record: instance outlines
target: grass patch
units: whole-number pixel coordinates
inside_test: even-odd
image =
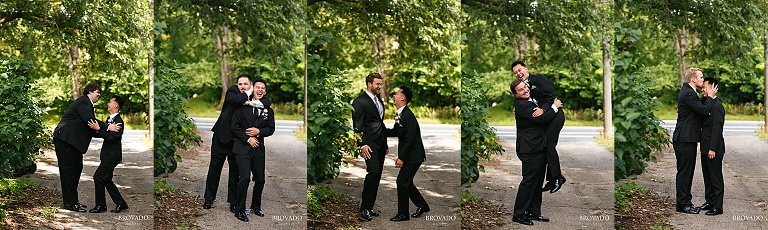
[[[55,207],[50,204],[46,204],[46,206],[40,209],[40,216],[44,218],[54,218],[57,210],[57,207]]]
[[[322,186],[309,189],[307,193],[307,211],[308,215],[312,218],[317,218],[329,211],[324,208],[324,204],[329,198],[341,199],[341,195],[339,193],[327,186]]]
[[[759,127],[759,128],[756,132],[758,137],[763,140],[766,141],[768,141],[768,133],[766,132],[764,124],[760,124]]]
[[[605,148],[611,152],[614,152],[614,147],[615,141],[613,136],[609,137],[611,138],[606,138],[606,137],[603,133],[599,134],[595,137],[597,141],[598,145],[599,145]]]
[[[6,178],[0,179],[0,196],[11,196],[16,197],[21,199],[25,198],[28,194],[25,194],[24,190],[28,187],[33,186],[37,186],[37,184],[28,178],[23,177],[16,179]]]
[[[179,194],[179,192],[175,186],[169,183],[164,179],[160,179],[162,180],[155,180],[154,183],[154,192],[155,196],[163,194],[163,192],[168,192],[174,194]]]
[[[634,181],[630,181],[616,186],[614,195],[615,209],[616,210],[622,213],[629,211],[635,205],[629,199],[637,194],[642,194],[649,195],[649,192],[644,188],[638,185]]]
[[[726,120],[760,121],[764,119],[763,116],[763,104],[753,104],[749,103],[745,104],[732,104],[724,103],[723,106],[726,112]],[[669,104],[658,107],[654,114],[662,120],[677,120],[677,104]]]
[[[470,202],[474,202],[479,204],[483,204],[484,203],[482,199],[481,199],[476,195],[470,192],[469,189],[462,189],[461,192],[461,204],[462,206]]]
[[[179,230],[194,230],[201,229],[199,228],[189,221],[184,221],[178,226],[176,226],[176,229]]]
[[[299,127],[294,133],[295,136],[300,140],[306,143],[307,141],[307,132],[306,130]]]

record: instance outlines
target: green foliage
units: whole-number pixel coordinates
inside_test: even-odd
[[[0,196],[11,196],[16,198],[21,199],[25,198],[27,194],[24,192],[27,187],[36,186],[38,184],[28,178],[22,177],[23,178],[13,179],[6,178],[0,179]]]
[[[196,127],[194,121],[189,117],[185,111],[187,106],[186,91],[182,85],[186,81],[186,77],[178,73],[175,68],[164,62],[162,58],[156,57],[154,66],[156,68],[154,104],[155,129],[154,132],[154,162],[155,176],[164,173],[172,172],[176,162],[182,160],[180,155],[176,154],[177,149],[188,150],[189,146],[193,144],[199,145],[202,141],[200,136],[195,133]]]
[[[466,204],[470,202],[473,202],[482,204],[483,202],[483,200],[478,197],[478,196],[470,192],[469,189],[462,189],[461,192],[461,205],[463,206]]]
[[[52,139],[42,119],[43,112],[38,103],[33,97],[41,92],[30,88],[32,80],[28,75],[32,67],[30,62],[13,58],[10,60],[0,59],[0,82],[4,82],[0,88],[0,125],[0,157],[0,178],[11,176],[15,169],[22,168],[29,162],[34,162],[41,153],[40,149],[49,146]]]
[[[637,49],[633,45],[640,37],[641,33],[640,29],[624,28],[617,22],[615,26],[616,30],[615,41],[618,49],[614,55],[613,66],[614,64],[615,81],[613,93],[613,99],[615,103],[613,109],[613,120],[615,128],[615,146],[614,170],[615,180],[626,178],[630,175],[637,175],[644,172],[646,165],[645,161],[656,161],[655,157],[651,155],[653,151],[659,151],[669,143],[669,132],[660,126],[660,120],[653,113],[656,107],[662,105],[649,94],[644,81],[646,77],[639,73],[636,61]]]
[[[465,23],[461,30],[462,52],[462,70],[468,73],[476,72],[489,89],[486,93],[488,106],[493,103],[504,104],[511,110],[514,98],[509,89],[509,85],[515,78],[511,72],[510,64],[516,60],[524,60],[532,73],[541,74],[548,78],[553,85],[557,96],[571,109],[600,109],[602,102],[601,46],[600,41],[605,30],[601,25],[611,14],[611,7],[603,1],[540,1],[536,2],[518,1],[494,1],[462,1]]]
[[[40,217],[47,218],[54,218],[57,210],[57,207],[56,207],[49,204],[41,208],[40,212],[39,210]]]
[[[329,52],[325,48],[330,39],[329,34],[323,34],[310,31],[308,70],[309,74],[309,98],[313,99],[309,102],[308,122],[313,125],[308,126],[307,141],[308,152],[307,157],[307,172],[308,184],[315,184],[328,179],[337,178],[344,153],[356,155],[356,141],[359,137],[354,134],[349,120],[353,109],[351,103],[352,95],[343,91],[351,86],[349,79],[338,75],[330,74],[324,64],[323,56]]]
[[[464,75],[462,78],[462,88],[461,97],[462,105],[460,114],[462,122],[461,125],[461,178],[462,184],[467,182],[471,183],[475,181],[480,172],[484,172],[484,167],[478,164],[480,158],[490,160],[493,154],[501,154],[504,150],[498,140],[494,129],[488,125],[487,119],[489,115],[489,111],[485,106],[484,91],[488,89],[480,84],[475,76]]]
[[[634,206],[629,199],[637,194],[643,194],[648,195],[651,193],[634,182],[630,181],[625,183],[615,186],[614,197],[614,202],[615,204],[614,209],[620,213],[624,213],[630,210]]]
[[[117,0],[111,1],[95,0],[40,1],[8,0],[0,4],[0,13],[8,17],[0,25],[0,49],[3,56],[18,57],[32,62],[34,67],[29,73],[31,88],[44,92],[35,97],[41,104],[53,108],[49,113],[62,113],[87,83],[98,83],[102,88],[102,97],[108,98],[114,94],[121,94],[126,101],[126,107],[120,111],[124,114],[139,114],[142,124],[148,121],[148,91],[147,56],[149,44],[149,33],[151,26],[151,12],[146,1]],[[106,108],[106,100],[101,100],[95,104],[97,108]],[[73,91],[73,83],[77,89]],[[70,56],[72,61],[70,70]],[[75,85],[73,78],[77,80]]]
[[[155,180],[154,182],[153,189],[155,196],[158,196],[166,192],[171,193],[177,193],[179,192],[175,186],[169,183],[164,179],[159,179],[161,180]]]
[[[310,218],[317,218],[326,213],[327,211],[324,207],[325,202],[330,198],[340,199],[342,196],[336,191],[327,186],[322,186],[320,187],[316,187],[308,190],[307,195],[307,212]]]

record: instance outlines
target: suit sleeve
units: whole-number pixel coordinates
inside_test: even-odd
[[[78,115],[83,122],[87,124],[89,120],[95,120],[99,121],[95,117],[94,111],[89,102],[85,101],[86,100],[81,100],[79,105],[77,107],[77,111]]]
[[[363,132],[363,128],[365,117],[365,113],[364,115],[362,100],[359,100],[359,98],[356,98],[353,102],[353,114],[352,112],[353,124],[354,132],[358,133],[362,133]],[[363,138],[362,140],[358,142],[358,146],[362,146],[367,145],[367,142],[366,144]]]
[[[553,87],[549,81],[546,77],[541,76],[537,78],[536,85],[541,91],[543,95],[543,98],[539,99],[537,99],[539,104],[539,108],[540,108],[546,111],[551,109],[552,104],[553,104],[556,97],[554,91]]]
[[[248,95],[245,93],[241,93],[237,91],[237,89],[231,90],[233,89],[228,89],[226,93],[225,99],[225,103],[235,105],[241,105],[246,101],[248,100]],[[263,100],[262,103],[264,103]]]
[[[723,139],[723,135],[724,117],[723,110],[719,109],[712,109],[711,116],[713,116],[712,133],[709,146],[709,150],[715,151],[717,153],[721,146],[720,147],[721,142],[719,141]]]
[[[400,127],[399,126],[397,123],[395,123],[393,128],[386,128],[385,131],[385,135],[388,137],[397,137],[397,134]],[[402,125],[402,120],[401,123]]]
[[[251,138],[245,132],[245,130],[249,127],[243,127],[245,126],[243,118],[242,119],[242,108],[250,108],[251,107],[243,107],[237,109],[233,114],[231,122],[231,129],[236,138],[246,143],[248,143],[248,139]]]
[[[403,123],[403,127],[405,130],[406,136],[403,145],[400,149],[406,150],[402,152],[398,152],[398,158],[401,160],[406,161],[410,159],[410,154],[412,154],[411,150],[415,149],[413,145],[419,137],[419,128],[416,121],[415,115],[412,113],[408,113],[406,118],[401,117],[401,123]]]
[[[709,97],[704,97],[703,99],[699,99],[697,94],[692,92],[690,92],[685,94],[684,103],[695,113],[699,115],[706,116],[710,114],[711,104],[711,98]]]
[[[267,137],[273,135],[275,131],[275,125],[274,112],[275,111],[270,108],[268,110],[268,118],[266,122],[266,126],[259,128],[260,133],[259,136],[262,137]]]
[[[534,106],[531,102],[530,106],[524,105],[519,107],[516,111],[516,117],[519,117],[530,121],[537,124],[546,124],[550,122],[555,116],[555,114],[554,110],[550,109],[545,111],[542,115],[537,117],[533,117],[533,110]]]

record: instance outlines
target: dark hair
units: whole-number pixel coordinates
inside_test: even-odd
[[[87,95],[89,93],[97,90],[101,91],[100,87],[96,84],[95,83],[91,83],[86,86],[83,91],[83,95]]]
[[[366,77],[366,86],[367,84],[368,83],[373,83],[374,79],[381,79],[383,80],[382,76],[378,73],[375,72],[371,73]]]
[[[246,78],[250,81],[248,82],[252,82],[251,76],[247,74],[240,74],[236,80],[239,80],[241,78]]]
[[[718,85],[719,83],[719,82],[716,78],[712,77],[708,77],[704,78],[704,81],[709,82],[710,85]]]
[[[406,99],[406,104],[407,104],[411,101],[413,97],[413,93],[411,89],[405,86],[399,86],[400,89],[404,95]]]
[[[265,80],[263,79],[258,79],[254,81],[253,82],[254,86],[256,84],[254,83],[260,82],[264,84],[265,88],[267,87],[267,84]]]
[[[517,94],[516,93],[515,89],[518,85],[523,83],[524,82],[518,79],[514,80],[510,85],[510,89],[513,95]]]
[[[118,110],[122,109],[124,105],[125,102],[123,98],[117,95],[113,95],[112,98],[116,100],[115,101],[118,105]]]
[[[511,70],[517,65],[522,65],[523,67],[527,67],[526,66],[523,61],[517,60],[519,61],[516,61],[511,64],[511,69],[509,70]]]

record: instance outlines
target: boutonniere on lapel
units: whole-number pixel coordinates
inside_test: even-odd
[[[537,88],[535,85],[531,85],[531,90],[533,90]]]
[[[267,119],[268,117],[268,109],[264,108],[266,109],[263,109],[260,115],[263,119]]]
[[[400,122],[400,117],[401,119],[400,115],[397,115],[395,118],[395,120],[396,124],[400,126],[401,127],[403,127],[401,123]]]

